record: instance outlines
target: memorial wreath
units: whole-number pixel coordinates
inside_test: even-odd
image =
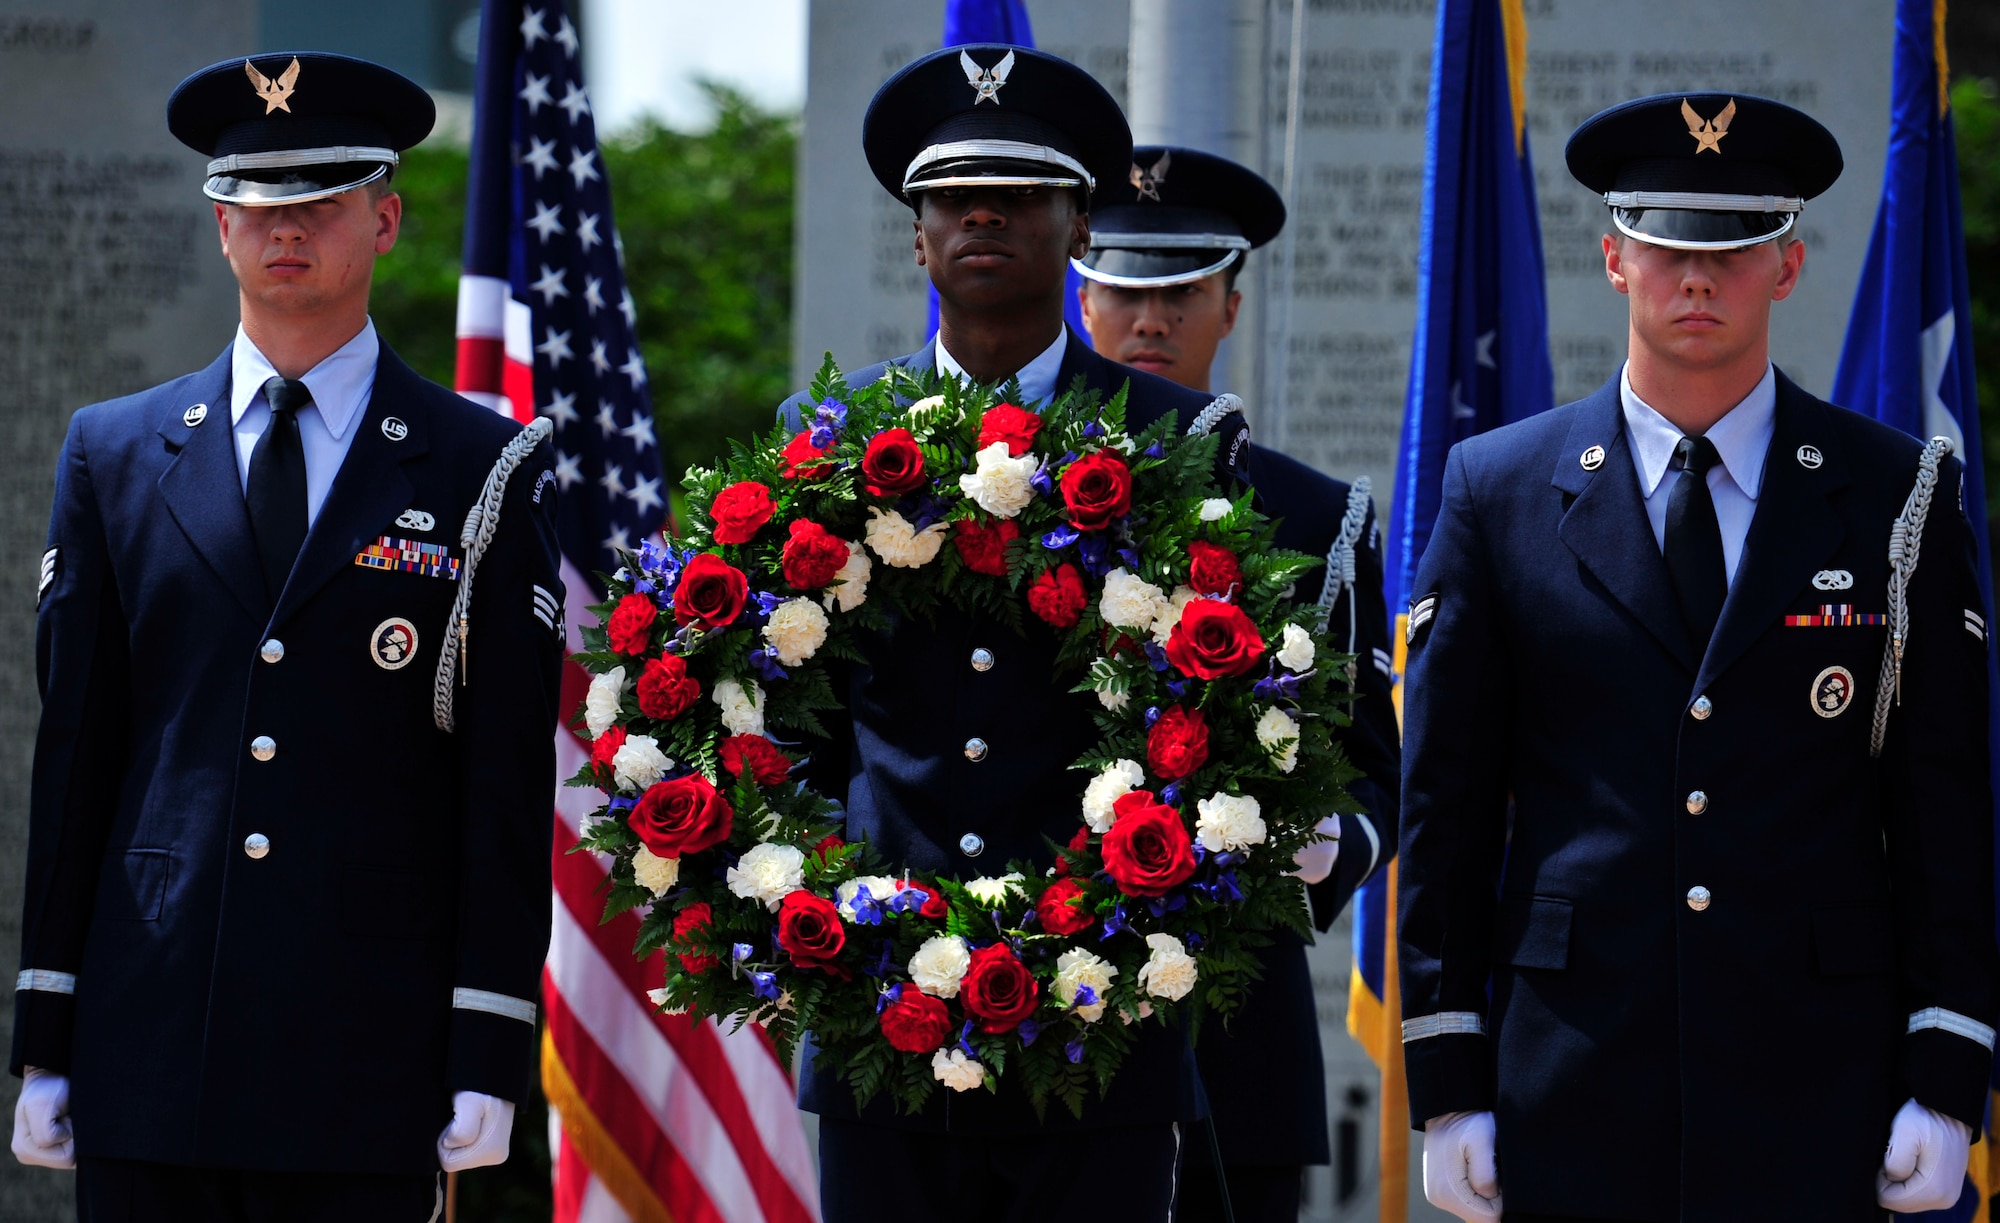
[[[601,788],[609,798],[578,846],[612,857],[606,917],[644,905],[636,953],[665,955],[661,1009],[763,1024],[785,1058],[810,1031],[820,1067],[847,1080],[862,1104],[883,1091],[913,1112],[942,1084],[958,1092],[1012,1078],[1040,1111],[1053,1098],[1078,1112],[1092,1086],[1104,1091],[1142,1026],[1231,1013],[1258,972],[1255,951],[1279,928],[1307,931],[1307,908],[1291,862],[1328,811],[1356,810],[1343,785],[1355,775],[1333,737],[1351,691],[1351,660],[1322,644],[1325,609],[1291,589],[1319,559],[1279,550],[1247,491],[1229,499],[1214,484],[1217,437],[1177,433],[1172,416],[1128,434],[1122,390],[1106,400],[1079,383],[1036,412],[1013,405],[1018,387],[983,388],[895,366],[876,383],[849,388],[830,357],[810,389],[809,417],[686,477],[686,531],[627,553],[577,659],[594,675],[582,713],[592,758],[571,784]],[[967,612],[1057,636],[1061,683],[1096,695],[1098,736],[1073,766],[1088,773],[1073,839],[1049,846],[1053,868],[1016,861],[995,878],[919,877],[842,838],[841,808],[797,777],[838,700],[829,672],[837,660],[858,660],[857,634]]]

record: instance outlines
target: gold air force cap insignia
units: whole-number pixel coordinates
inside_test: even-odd
[[[1727,133],[1736,112],[1736,102],[1732,98],[1712,120],[1703,120],[1688,100],[1682,99],[1681,109],[1689,134],[1697,141],[1696,154],[1709,150],[1721,155],[1720,141]]]
[[[1006,83],[1015,61],[1014,52],[1010,50],[990,69],[985,69],[975,62],[967,52],[961,51],[960,61],[969,85],[974,89],[976,95],[974,106],[987,101],[999,106],[999,91]]]
[[[1130,181],[1140,197],[1160,202],[1159,185],[1165,182],[1172,158],[1172,150],[1164,150],[1159,159],[1149,168],[1143,168],[1135,162],[1130,168]]]
[[[296,89],[301,72],[301,65],[298,57],[293,57],[288,67],[274,80],[260,72],[248,58],[244,62],[245,70],[254,88],[266,107],[266,116],[280,109],[290,113],[289,101]]]

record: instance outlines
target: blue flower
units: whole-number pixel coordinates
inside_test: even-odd
[[[626,797],[611,797],[608,804],[610,811],[615,814],[619,812],[628,811],[637,805],[637,799]]]
[[[1170,805],[1177,804],[1180,796],[1180,783],[1176,781],[1165,786],[1160,793],[1160,797],[1165,804]]]
[[[1072,1064],[1080,1064],[1083,1056],[1084,1048],[1083,1040],[1078,1038],[1065,1045],[1065,1053],[1068,1061]]]
[[[1190,931],[1186,937],[1185,942],[1189,950],[1199,950],[1205,943],[1204,937],[1197,932]]]
[[[1137,570],[1139,563],[1138,555],[1135,549],[1128,547],[1124,547],[1117,550],[1117,555],[1127,568]]]
[[[761,646],[750,651],[746,659],[763,680],[775,682],[789,679],[789,673],[777,662],[775,654],[767,647]]]
[[[1100,941],[1107,939],[1126,927],[1125,902],[1121,899],[1115,905],[1112,913],[1105,917],[1103,921],[1103,930],[1100,936]]]
[[[1032,1045],[1039,1035],[1041,1027],[1036,1021],[1031,1019],[1021,1021],[1017,1029],[1019,1033],[1024,1047]]]
[[[1302,677],[1289,673],[1278,675],[1271,675],[1259,680],[1253,687],[1253,692],[1256,696],[1273,701],[1281,699],[1296,699]]]
[[[1044,495],[1054,495],[1054,482],[1049,462],[1045,459],[1030,479],[1031,486]]]
[[[741,964],[751,956],[753,949],[749,943],[732,943],[731,951],[732,961],[737,964]]]
[[[779,990],[776,981],[775,973],[769,972],[753,972],[749,974],[753,985],[753,992],[756,996],[775,1001],[779,995]]]
[[[1059,550],[1077,542],[1082,533],[1071,526],[1063,525],[1049,531],[1041,537],[1042,546],[1050,550]]]
[[[1225,903],[1240,903],[1243,899],[1243,895],[1237,884],[1234,870],[1223,870],[1217,877],[1213,891],[1215,897]]]
[[[1145,725],[1149,730],[1157,721],[1161,715],[1161,710],[1156,706],[1149,706],[1145,712]]]
[[[977,1059],[978,1055],[968,1042],[968,1038],[973,1029],[973,1022],[969,1020],[962,1027],[957,1042],[958,1048],[962,1050],[968,1058]]]
[[[888,985],[879,992],[875,1010],[878,1015],[890,1004],[899,1001],[904,987],[900,983]]]
[[[1153,458],[1161,458],[1164,454],[1164,448],[1162,443],[1156,442],[1144,450],[1145,456]]]
[[[1085,423],[1083,434],[1086,438],[1095,438],[1103,436],[1105,431],[1102,425],[1094,419]]]
[[[1188,685],[1187,681],[1183,679],[1168,678],[1164,685],[1171,696],[1177,699],[1184,698]]]
[[[879,925],[883,920],[882,904],[872,897],[867,884],[858,884],[853,898],[848,905],[856,924]]]
[[[845,426],[848,410],[846,406],[830,398],[817,405],[810,431],[810,441],[815,448],[823,450],[832,446]]]
[[[1104,577],[1112,567],[1107,556],[1111,542],[1100,532],[1095,532],[1083,537],[1081,545],[1080,558],[1085,569],[1095,576]]]
[[[1144,643],[1142,648],[1150,666],[1156,672],[1165,672],[1169,666],[1168,657],[1163,647],[1156,642],[1149,640]]]
[[[1091,1006],[1097,1003],[1098,999],[1093,988],[1087,985],[1079,984],[1075,990],[1073,1005],[1078,1008]]]
[[[923,888],[907,887],[898,891],[885,902],[887,908],[894,913],[906,913],[914,909],[919,909],[928,902],[929,892]]]

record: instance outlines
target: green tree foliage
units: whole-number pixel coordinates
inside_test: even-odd
[[[1962,79],[1950,91],[1956,133],[1964,232],[1970,287],[1974,356],[1977,375],[1989,515],[2000,511],[2000,397],[2000,84],[1985,78]]]

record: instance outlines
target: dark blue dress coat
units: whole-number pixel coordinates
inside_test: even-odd
[[[199,373],[75,413],[59,460],[36,642],[43,711],[35,753],[22,954],[11,1062],[68,1073],[79,1156],[246,1170],[427,1174],[456,1089],[523,1100],[534,1058],[533,1007],[549,933],[550,788],[561,647],[555,627],[535,613],[536,586],[560,600],[551,452],[544,443],[513,473],[495,538],[477,572],[455,734],[433,724],[433,679],[457,581],[356,562],[380,538],[435,544],[462,560],[457,536],[495,461],[520,427],[421,379],[385,348],[356,434],[275,608],[269,604],[240,484],[230,418],[230,353]],[[269,842],[261,858],[245,851],[253,833]]]
[[[1588,398],[1458,444],[1447,461],[1442,509],[1421,566],[1408,665],[1399,934],[1411,1122],[1458,1110],[1494,1110],[1503,1190],[1510,1213],[1712,1223],[1878,1220],[1874,1183],[1894,1110],[1908,1097],[1980,1128],[2000,989],[1993,935],[1993,809],[1987,774],[1986,641],[1957,460],[1943,463],[1910,590],[1901,690],[1879,759],[1868,746],[1887,627],[1890,533],[1918,474],[1916,440],[1808,395],[1779,374],[1773,442],[1738,569],[1712,640],[1698,650],[1682,621],[1639,493],[1615,380]],[[1439,1015],[1462,1017],[1441,1034],[1421,1035]]]

